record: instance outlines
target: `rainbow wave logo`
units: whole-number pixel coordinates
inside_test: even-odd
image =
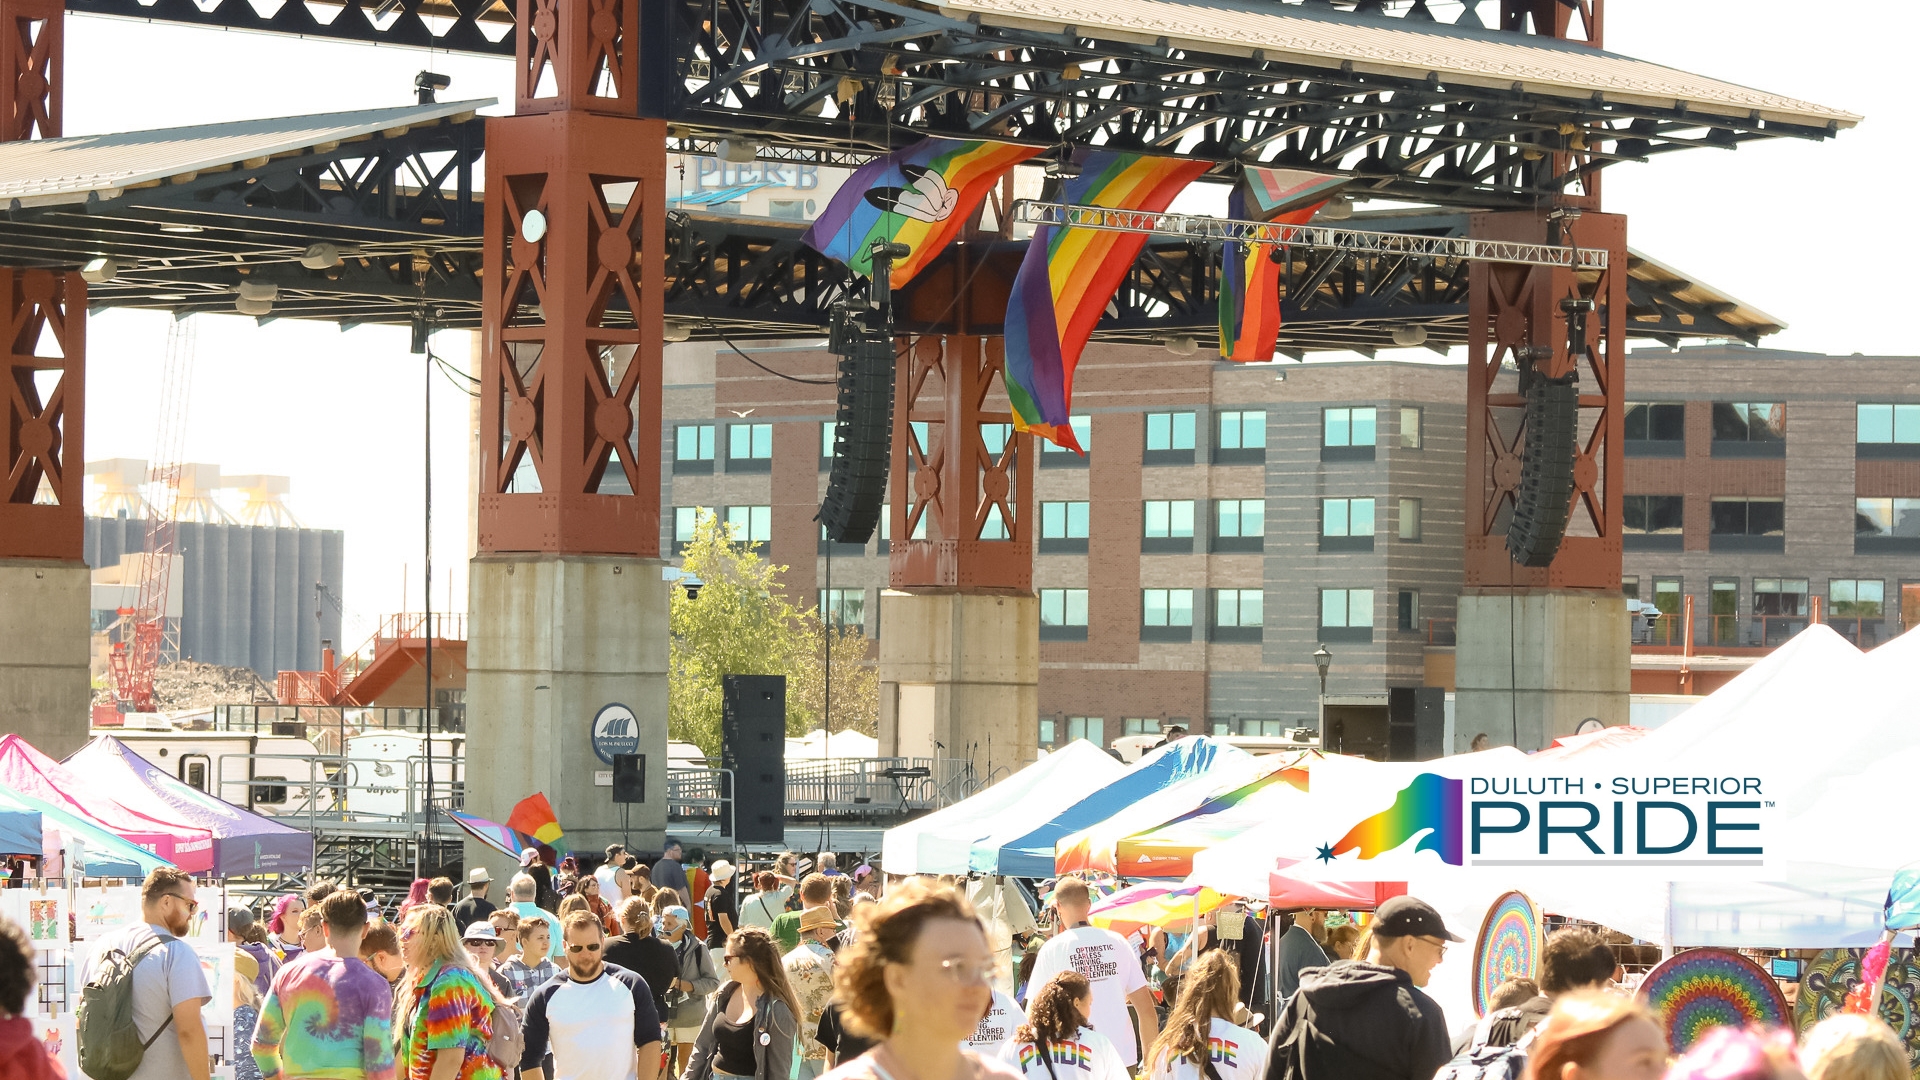
[[[1358,850],[1360,859],[1368,859],[1397,848],[1423,832],[1427,834],[1414,849],[1436,852],[1447,864],[1459,866],[1464,863],[1463,782],[1423,772],[1398,793],[1391,807],[1357,823],[1336,843],[1321,847],[1318,857],[1325,863],[1349,851]]]

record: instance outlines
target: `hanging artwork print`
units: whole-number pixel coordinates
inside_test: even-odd
[[[1542,937],[1537,909],[1525,893],[1509,892],[1500,897],[1492,906],[1481,927],[1475,950],[1472,988],[1476,1015],[1485,1016],[1494,991],[1509,978],[1535,978],[1542,945]]]

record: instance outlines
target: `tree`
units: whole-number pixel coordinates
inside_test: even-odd
[[[685,589],[673,589],[670,601],[669,737],[697,744],[710,759],[719,757],[722,708],[722,677],[728,674],[770,674],[787,676],[787,733],[801,735],[820,724],[826,632],[814,610],[802,610],[789,600],[778,581],[788,568],[763,559],[754,544],[732,542],[726,526],[711,513],[702,511],[684,553],[682,570],[700,582],[697,597],[689,597]],[[878,672],[866,661],[867,641],[857,629],[839,633],[833,651],[833,730],[851,727],[872,734],[877,730]]]

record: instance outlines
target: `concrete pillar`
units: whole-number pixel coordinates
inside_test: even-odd
[[[1486,733],[1492,745],[1516,745],[1527,752],[1541,749],[1592,717],[1609,726],[1628,722],[1630,681],[1630,627],[1622,594],[1595,590],[1478,590],[1469,590],[1459,599],[1456,652],[1455,752],[1465,751],[1476,734]]]
[[[466,774],[468,811],[504,823],[515,803],[537,791],[547,795],[566,833],[565,848],[591,852],[617,841],[643,852],[661,848],[666,826],[666,742],[669,586],[663,580],[661,559],[620,556],[494,554],[471,561]],[[591,740],[595,715],[611,702],[626,705],[639,720],[639,752],[646,755],[646,803],[622,807],[612,803],[612,787],[596,783],[596,773],[610,773],[612,765],[596,755]],[[469,841],[468,866],[487,864],[502,884],[512,865],[497,853]]]
[[[880,753],[891,756],[965,759],[981,781],[1035,760],[1038,730],[1039,622],[1037,597],[948,591],[909,593],[888,591],[882,594],[880,649]]]
[[[0,731],[17,734],[46,754],[58,759],[80,748],[88,738],[91,694],[89,664],[91,637],[88,626],[90,571],[84,563],[62,560],[0,559]]]

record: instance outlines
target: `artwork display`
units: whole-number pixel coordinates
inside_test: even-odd
[[[1787,1021],[1787,1004],[1772,975],[1739,953],[1719,949],[1703,948],[1678,953],[1650,971],[1639,988],[1640,999],[1652,1009],[1666,1030],[1671,1051],[1676,1055],[1686,1052],[1704,1033],[1718,1026],[1783,1026]]]
[[[1475,946],[1472,988],[1476,1014],[1484,1016],[1494,992],[1502,983],[1512,978],[1535,978],[1543,943],[1538,910],[1526,895],[1517,891],[1504,894],[1491,907],[1482,925]]]

